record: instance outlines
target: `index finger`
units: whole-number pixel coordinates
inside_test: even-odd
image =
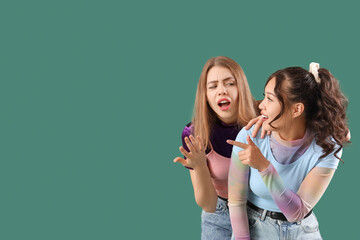
[[[245,128],[245,130],[249,130],[254,124],[258,122],[258,120],[259,116],[249,121],[247,125],[243,128]]]
[[[263,117],[261,116],[260,116],[255,124],[255,126],[252,133],[252,137],[256,137],[257,134],[259,130],[262,125],[263,121]]]
[[[247,148],[248,144],[244,143],[231,140],[230,140],[225,141],[229,144],[233,145],[234,146],[241,147],[239,148],[245,149]]]

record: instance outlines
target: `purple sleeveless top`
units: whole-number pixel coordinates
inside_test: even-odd
[[[230,160],[232,149],[232,145],[226,143],[227,139],[235,140],[238,133],[242,128],[237,125],[227,125],[219,121],[217,121],[213,128],[212,133],[210,137],[210,143],[211,147],[206,151],[209,169],[212,181],[215,189],[218,195],[219,196],[226,199],[228,198],[228,174],[229,170]],[[190,122],[184,129],[182,133],[182,139],[183,147],[188,151],[189,151],[184,140],[184,138],[190,135],[192,130],[192,126]]]

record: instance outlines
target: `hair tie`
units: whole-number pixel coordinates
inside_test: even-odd
[[[315,78],[315,80],[319,85],[321,81],[321,79],[319,78],[318,71],[319,67],[320,67],[319,63],[311,62],[309,68],[309,72],[313,74]]]

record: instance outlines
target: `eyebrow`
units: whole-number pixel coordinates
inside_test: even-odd
[[[275,97],[277,96],[271,92],[267,92],[265,93],[271,95]]]
[[[233,77],[228,77],[224,79],[222,79],[222,81],[235,80],[235,78]],[[212,81],[206,83],[209,84],[220,82],[219,81],[219,80],[214,80]]]

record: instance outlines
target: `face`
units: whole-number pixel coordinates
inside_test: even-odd
[[[238,89],[237,85],[236,80],[228,68],[216,66],[213,66],[209,71],[207,75],[206,91],[207,95],[207,101],[212,109],[217,115],[220,120],[228,124],[237,122],[238,104]]]
[[[291,119],[287,118],[287,113],[284,113],[278,120],[274,121],[271,125],[277,128],[275,129],[268,124],[281,112],[281,106],[280,102],[276,96],[274,90],[276,83],[275,78],[272,78],[265,87],[264,100],[260,103],[259,108],[261,111],[262,116],[263,114],[263,121],[264,121],[262,126],[265,130],[270,131],[276,130],[278,132],[285,128],[286,122]]]

